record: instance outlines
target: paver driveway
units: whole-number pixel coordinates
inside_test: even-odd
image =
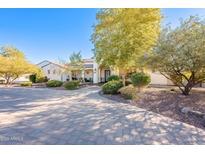
[[[88,87],[73,91],[69,91],[45,89],[19,88],[4,88],[0,89],[0,144],[205,144],[205,131],[196,128],[186,124],[181,123],[145,110],[129,105],[108,100],[98,95],[99,87],[95,86],[91,87]]]

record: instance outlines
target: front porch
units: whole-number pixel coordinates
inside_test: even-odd
[[[107,82],[109,76],[114,74],[114,71],[110,70],[112,69],[106,68],[100,67],[102,68],[98,68],[98,70],[94,69],[90,69],[80,70],[71,71],[71,75],[70,80],[79,80],[83,82],[96,83],[102,83]]]
[[[92,83],[93,81],[93,69],[86,69],[84,70],[79,70],[71,71],[71,76],[70,80],[79,80],[83,82],[88,82]]]

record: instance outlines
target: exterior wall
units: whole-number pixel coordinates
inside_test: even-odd
[[[67,81],[65,80],[69,79],[70,75],[67,73],[62,72],[65,71],[60,67],[56,65],[51,63],[52,64],[49,64],[45,66],[42,68],[41,69],[43,70],[45,77],[46,75],[48,79],[50,80],[54,80]]]
[[[151,78],[151,84],[162,85],[173,85],[173,83],[158,72],[151,72],[147,73],[150,74]]]
[[[14,83],[18,83],[23,82],[30,81],[29,78],[30,74],[26,74],[20,77],[15,80],[14,79]]]

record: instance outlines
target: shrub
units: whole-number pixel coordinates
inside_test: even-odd
[[[46,87],[58,87],[62,86],[63,82],[58,80],[49,80],[46,85],[48,86]]]
[[[29,80],[33,83],[37,82],[36,81],[36,76],[37,75],[33,74],[29,76]]]
[[[47,82],[48,81],[47,77],[40,76],[36,74],[33,74],[29,76],[29,80],[33,83],[40,83]]]
[[[137,97],[136,92],[136,88],[132,85],[127,86],[123,87],[118,90],[123,97],[127,99],[136,99]]]
[[[20,86],[24,86],[22,87],[27,86],[32,86],[32,82],[28,81],[20,83]]]
[[[69,81],[64,84],[64,86],[66,89],[71,90],[77,89],[80,83],[80,81],[76,80],[72,80],[74,81]]]
[[[138,87],[138,88],[140,92],[140,88],[143,87],[147,86],[151,81],[151,80],[150,76],[144,73],[135,73],[131,75],[131,80],[133,85]]]
[[[37,77],[36,79],[36,83],[39,83],[48,82],[48,81],[47,77]]]
[[[110,75],[112,76],[109,76],[107,80],[109,81],[116,80],[114,81],[119,81],[120,80],[119,76],[115,75]]]
[[[104,94],[117,94],[119,89],[123,86],[123,85],[121,81],[117,81],[114,80],[110,81],[106,83],[102,86],[102,90]]]

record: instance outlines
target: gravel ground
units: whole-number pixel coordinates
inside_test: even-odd
[[[141,94],[140,95],[140,99],[133,101],[131,101],[123,99],[121,95],[103,95],[108,98],[115,100],[119,102],[124,102],[154,112],[179,121],[190,124],[196,127],[201,128],[205,130],[205,122],[203,118],[198,116],[185,114],[180,111],[182,107],[186,107],[190,108],[195,111],[199,111],[203,113],[205,113],[205,89],[193,89],[192,93],[188,96],[185,96],[180,93],[176,88],[148,88]],[[171,89],[176,89],[172,92]]]

